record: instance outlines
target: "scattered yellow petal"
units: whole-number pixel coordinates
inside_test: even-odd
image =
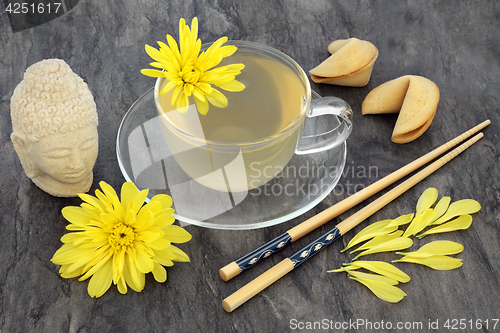
[[[360,257],[365,255],[383,252],[394,251],[405,249],[411,246],[412,246],[413,242],[411,239],[403,237],[399,237],[401,238],[394,239],[378,245],[371,248],[362,252],[356,256],[353,260],[355,260]]]
[[[351,266],[346,266],[338,269],[327,271],[328,273],[339,272],[346,272],[352,270],[358,269],[361,267]],[[348,263],[344,263],[344,265],[348,265]]]
[[[404,283],[410,281],[410,277],[404,272],[393,265],[389,263],[381,261],[362,261],[360,260],[349,263],[344,264],[346,269],[356,269],[363,268],[370,271],[392,278]]]
[[[403,230],[396,230],[395,232],[385,235],[383,235],[377,236],[372,239],[356,249],[350,252],[351,254],[355,252],[365,250],[378,245],[394,239],[398,238],[403,234]]]
[[[346,266],[335,269],[333,269],[325,272],[330,273],[338,273],[352,271],[356,269],[358,269],[361,267],[351,266]],[[346,265],[348,264],[343,264]]]
[[[414,216],[414,215],[412,212],[411,214],[403,215],[391,221],[388,225],[381,229],[383,230],[386,228],[391,228],[395,226],[398,226],[407,224],[411,222]]]
[[[398,280],[385,276],[381,275],[368,273],[360,272],[356,270],[345,270],[348,274],[354,277],[362,279],[366,279],[377,280],[392,285],[396,285],[400,282]]]
[[[416,207],[416,214],[417,218],[420,214],[421,215],[431,207],[436,201],[438,196],[438,192],[436,188],[427,188],[422,194],[418,200]]]
[[[334,273],[347,271],[343,268],[338,268],[340,269],[336,269],[327,271],[329,273]]]
[[[449,220],[457,216],[468,214],[472,214],[477,212],[481,209],[481,205],[476,201],[472,199],[464,199],[452,203],[449,207],[446,213],[440,218],[431,224],[440,224]]]
[[[412,252],[395,252],[398,254],[403,255],[409,257],[420,257],[418,258],[429,257],[435,255],[451,255],[456,254],[462,252],[464,248],[461,244],[451,241],[443,240],[439,240],[426,244],[416,251]]]
[[[387,283],[381,281],[370,279],[365,279],[350,277],[352,279],[361,283],[371,290],[377,297],[385,301],[392,303],[396,303],[403,299],[406,294],[400,289]]]
[[[440,199],[440,200],[436,205],[434,209],[435,211],[435,215],[431,222],[432,223],[438,219],[446,213],[450,204],[451,199],[449,196],[445,196]]]
[[[366,227],[354,236],[345,248],[340,252],[343,252],[355,245],[372,238],[381,235],[390,233],[398,229],[396,225],[390,228],[385,228],[392,220],[383,220],[371,224]]]
[[[414,263],[423,265],[427,266],[436,270],[450,270],[461,267],[463,262],[459,259],[443,255],[434,255],[432,256],[423,258],[409,257],[405,256],[392,262],[403,262]]]
[[[430,222],[433,218],[435,214],[435,213],[434,209],[430,208],[429,208],[422,214],[414,218],[410,225],[408,227],[403,235],[403,237],[409,237],[418,233],[424,229]]]
[[[472,216],[467,214],[461,216],[456,219],[446,223],[440,225],[428,230],[421,234],[417,236],[420,239],[430,234],[449,232],[459,230],[464,230],[470,227],[472,220]]]

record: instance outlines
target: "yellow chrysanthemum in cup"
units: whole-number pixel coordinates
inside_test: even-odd
[[[100,297],[109,289],[112,283],[116,284],[120,293],[125,294],[128,286],[137,292],[143,291],[145,283],[145,274],[152,272],[156,282],[166,282],[166,269],[162,266],[172,266],[174,261],[188,262],[189,258],[184,252],[170,243],[183,243],[191,240],[191,235],[181,227],[173,225],[174,220],[171,197],[167,195],[156,195],[147,204],[143,205],[149,190],[139,191],[133,183],[124,183],[121,190],[121,201],[111,186],[104,182],[100,182],[102,192],[96,189],[96,197],[86,194],[78,194],[84,202],[80,207],[70,206],[63,208],[62,214],[71,223],[66,228],[71,231],[60,239],[65,244],[53,255],[52,262],[61,266],[59,272],[63,278],[72,278],[80,276],[80,281],[90,278],[88,292],[91,297]]]
[[[215,68],[220,63],[222,59],[231,55],[237,50],[237,46],[221,46],[229,39],[224,36],[212,44],[207,50],[200,53],[201,47],[201,39],[198,39],[198,21],[196,17],[191,21],[191,28],[185,24],[185,19],[181,19],[179,25],[179,46],[171,34],[166,36],[168,45],[158,40],[159,50],[146,44],[145,49],[149,56],[155,60],[150,65],[162,70],[148,69],[142,69],[140,73],[152,77],[163,77],[169,81],[159,93],[164,94],[174,89],[171,102],[172,106],[176,105],[177,109],[182,112],[186,111],[189,104],[189,97],[193,95],[198,111],[202,114],[207,114],[209,107],[209,102],[216,107],[223,108],[227,106],[228,100],[222,93],[213,86],[229,91],[238,92],[244,89],[245,85],[234,78],[245,66],[241,64],[232,64]]]

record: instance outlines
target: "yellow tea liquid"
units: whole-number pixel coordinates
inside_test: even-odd
[[[224,94],[228,100],[228,107],[220,108],[210,105],[208,113],[203,115],[193,112],[186,114],[177,111],[171,105],[172,91],[159,97],[159,102],[166,118],[185,132],[207,141],[208,145],[204,147],[183,138],[167,129],[165,134],[168,145],[182,169],[193,178],[209,187],[224,191],[243,191],[260,186],[276,176],[286,165],[292,156],[302,132],[302,125],[279,138],[265,140],[264,144],[250,145],[246,143],[272,137],[276,134],[290,126],[299,116],[303,116],[306,93],[304,85],[297,74],[288,66],[276,60],[254,51],[239,51],[232,56],[223,60],[227,63],[244,63],[245,67],[236,79],[247,86],[242,92],[228,92],[213,86]],[[206,181],[198,178],[226,166],[236,159],[240,151],[243,158],[246,175],[245,181],[240,177],[222,187],[216,184],[221,180]],[[236,149],[230,151],[209,145],[211,141],[233,143]],[[160,91],[167,82],[163,80]],[[193,120],[193,113],[199,120]],[[192,149],[191,155],[185,152]],[[234,170],[228,173],[241,173]],[[172,127],[165,121],[166,127]]]

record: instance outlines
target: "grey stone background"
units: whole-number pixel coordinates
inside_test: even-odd
[[[456,330],[494,332],[492,318],[500,318],[499,265],[499,181],[500,3],[496,1],[329,1],[325,0],[251,1],[222,0],[178,1],[100,1],[82,0],[68,14],[37,27],[16,33],[12,32],[4,6],[0,6],[0,332],[293,332],[292,321],[304,322],[368,320],[373,323],[422,322],[424,331],[429,331],[428,322],[439,320],[440,332],[447,319],[465,319],[467,326],[478,319],[489,320],[489,328]],[[38,189],[24,174],[11,142],[10,97],[28,66],[45,58],[63,58],[87,83],[95,98],[99,114],[99,154],[95,168],[93,191],[101,179],[118,189],[124,180],[117,163],[114,143],[121,119],[132,103],[155,82],[139,73],[149,62],[143,44],[154,44],[168,33],[176,36],[180,17],[198,17],[202,42],[211,42],[224,35],[232,39],[260,42],[276,48],[291,56],[307,71],[328,57],[327,45],[335,39],[353,37],[370,40],[380,51],[369,85],[361,88],[311,84],[320,95],[333,95],[345,99],[354,109],[354,130],[348,141],[347,166],[377,166],[379,179],[488,118],[492,121],[482,140],[329,247],[230,314],[222,309],[221,300],[355,211],[351,210],[295,243],[291,247],[226,283],[219,278],[218,269],[345,197],[347,193],[334,192],[316,207],[302,216],[277,226],[249,231],[222,231],[187,226],[194,240],[179,246],[191,256],[191,263],[179,263],[168,269],[168,281],[161,285],[148,275],[144,292],[120,295],[114,286],[100,299],[91,299],[87,293],[87,282],[61,278],[50,259],[59,246],[66,224],[60,212],[65,205],[80,205],[81,199],[55,198]],[[461,242],[466,248],[459,256],[465,264],[459,269],[444,272],[409,264],[398,265],[413,279],[401,288],[409,295],[398,304],[385,303],[372,295],[366,288],[342,275],[333,275],[326,272],[351,259],[340,251],[354,234],[369,223],[413,212],[419,194],[430,185],[454,200],[473,197],[482,204],[482,211],[476,215],[469,230],[425,238],[419,245],[439,238]],[[360,110],[363,99],[370,90],[386,81],[407,74],[422,75],[434,81],[440,89],[441,97],[434,121],[425,134],[409,144],[397,145],[389,141],[396,115],[362,116]],[[340,180],[338,190],[348,184],[368,185],[378,179],[349,174]],[[397,258],[392,252],[367,258],[388,261]],[[363,325],[357,331],[370,331]]]

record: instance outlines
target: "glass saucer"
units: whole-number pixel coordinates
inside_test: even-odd
[[[303,155],[294,155],[286,167],[274,179],[259,187],[246,192],[222,192],[208,188],[191,179],[177,164],[170,153],[162,136],[153,133],[161,133],[158,115],[154,100],[154,91],[152,87],[133,104],[123,118],[118,131],[116,148],[119,165],[122,173],[127,181],[134,182],[139,189],[149,188],[148,200],[157,194],[163,193],[172,196],[175,210],[175,217],[182,223],[217,229],[252,229],[270,226],[290,220],[308,211],[320,202],[332,191],[342,174],[346,159],[346,142],[328,151]],[[339,125],[337,117],[317,117],[308,119],[305,126],[304,135],[311,131],[317,133],[319,128],[327,132]],[[319,98],[318,94],[313,91],[313,98]]]

